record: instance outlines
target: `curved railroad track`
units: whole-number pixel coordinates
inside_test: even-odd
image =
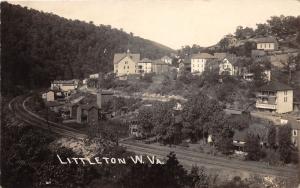
[[[222,169],[225,170],[241,172],[245,172],[254,174],[258,174],[266,176],[273,176],[287,178],[298,179],[298,170],[294,168],[269,166],[267,165],[255,162],[248,162],[231,159],[223,158],[188,150],[177,148],[170,148],[165,146],[151,145],[140,143],[128,141],[124,140],[125,141],[120,141],[120,145],[124,146],[129,151],[134,152],[138,154],[154,155],[161,159],[165,158],[171,151],[175,152],[176,156],[183,166],[189,169],[193,166],[204,166],[208,168]],[[52,122],[48,122],[44,119],[33,113],[28,110],[26,106],[26,101],[29,96],[20,96],[13,99],[9,104],[9,108],[15,115],[19,120],[31,125],[47,130],[48,130],[63,136],[83,139],[88,136],[84,133],[66,126]]]
[[[74,129],[52,122],[46,120],[29,111],[26,107],[25,103],[28,96],[18,96],[9,102],[9,108],[11,112],[15,114],[16,118],[17,118],[21,121],[40,128],[45,129],[63,136],[79,138],[83,138],[82,139],[87,137],[84,133]]]

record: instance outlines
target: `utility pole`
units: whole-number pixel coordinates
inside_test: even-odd
[[[49,116],[48,118],[49,114],[49,110],[47,105],[46,108],[46,118],[48,130],[51,131],[51,129],[49,123]]]
[[[294,71],[296,67],[295,63],[293,62],[289,64],[289,78],[288,83],[291,84],[292,78],[292,71]]]

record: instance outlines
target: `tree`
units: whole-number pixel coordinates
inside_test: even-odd
[[[5,36],[1,42],[3,46],[1,56],[6,63],[2,65],[2,82],[4,85],[2,93],[6,95],[10,94],[38,88],[44,88],[49,86],[50,81],[57,79],[79,79],[86,78],[88,75],[100,72],[105,73],[111,72],[113,68],[112,63],[114,54],[124,52],[129,48],[133,53],[140,52],[141,56],[156,59],[175,51],[169,48],[133,35],[114,28],[108,25],[103,25],[97,26],[92,23],[88,23],[76,20],[72,21],[52,14],[46,13],[31,9],[24,8],[18,5],[13,5],[6,2],[1,2],[1,26],[2,34]],[[114,85],[109,78],[103,85],[104,88],[109,88]]]
[[[264,23],[262,24],[256,24],[257,28],[255,30],[255,35],[260,37],[264,37],[272,35],[271,34],[271,29],[269,25]]]
[[[155,74],[156,73],[145,73],[145,74],[142,78],[143,81],[150,83],[152,83],[153,80],[152,79]]]
[[[228,48],[230,43],[229,42],[228,38],[224,38],[220,40],[219,44],[222,50],[223,49],[224,50]]]
[[[296,34],[297,31],[299,31],[300,25],[299,21],[300,19],[299,15],[298,17],[288,16],[286,17],[282,15],[280,16],[272,16],[271,19],[267,20],[268,23],[272,32],[272,34],[281,38],[282,38],[289,35]]]
[[[187,186],[191,184],[190,177],[187,172],[179,162],[177,159],[175,154],[171,152],[167,157],[167,161],[164,165],[160,165],[138,164],[132,165],[128,173],[123,176],[120,181],[120,187],[136,188],[140,187],[149,188],[158,187],[175,188],[179,188]]]
[[[191,179],[191,187],[200,188],[204,187],[208,187],[209,183],[209,178],[205,173],[205,171],[203,167],[200,167],[200,168],[196,166],[193,166],[189,175]]]
[[[268,138],[268,143],[271,148],[275,148],[276,144],[276,135],[277,135],[276,131],[276,127],[272,125],[269,127]]]
[[[85,166],[81,164],[77,165],[75,163],[67,165],[61,165],[57,158],[57,154],[63,159],[70,157],[77,157],[75,153],[70,149],[64,148],[60,148],[55,153],[51,153],[48,161],[44,162],[37,170],[37,179],[36,186],[39,187],[47,186],[47,184],[54,186],[75,187],[87,185],[93,179],[98,175],[91,167]]]
[[[188,99],[188,100],[185,104],[182,112],[184,121],[185,122],[183,125],[184,129],[189,133],[193,141],[195,141],[201,138],[203,138],[203,134],[208,133],[208,126],[204,126],[214,119],[215,116],[223,111],[223,109],[221,105],[220,106],[216,100],[209,99],[206,95],[205,95],[201,93],[196,93],[198,94],[191,95]]]
[[[253,83],[255,88],[258,88],[265,84],[267,80],[266,79],[266,75],[264,71],[265,71],[264,67],[260,64],[258,63],[254,63],[256,64],[252,64],[251,68],[250,66],[251,72],[253,72]]]
[[[238,26],[235,32],[236,37],[239,39],[245,39],[253,36],[254,34],[254,30],[251,28],[247,27],[243,28],[242,26]]]
[[[154,129],[153,131],[156,135],[161,136],[168,134],[168,130],[170,132],[172,131],[171,128],[172,127],[174,123],[173,112],[174,103],[172,102],[168,102],[164,103],[155,103],[153,106],[153,121]]]
[[[191,72],[185,71],[183,71],[180,75],[178,80],[181,82],[185,84],[190,84],[191,83],[193,79],[193,74],[192,76]]]
[[[282,126],[279,128],[278,135],[279,147],[280,159],[286,163],[288,163],[291,161],[291,157],[293,149],[292,146],[291,137],[292,129],[290,125],[288,124],[289,125]]]
[[[235,177],[230,181],[222,184],[223,185],[216,186],[216,188],[249,188],[250,186],[239,177],[237,176]]]
[[[246,159],[248,160],[252,160],[257,161],[261,158],[262,154],[262,153],[260,145],[260,140],[258,136],[257,135],[249,134],[248,134],[246,138],[245,150],[247,153]]]
[[[153,123],[153,109],[150,107],[148,107],[144,106],[146,107],[141,107],[139,110],[138,116],[137,117],[137,121],[139,126],[145,135],[150,135],[154,126]]]
[[[230,127],[233,129],[242,130],[249,127],[250,118],[249,115],[243,114],[242,115],[234,116],[230,117],[228,121],[229,121]]]
[[[175,182],[175,186],[173,187],[183,187],[187,184],[189,179],[188,180],[187,172],[179,162],[177,158],[176,157],[175,153],[171,152],[167,157],[167,161],[164,166],[164,170],[167,172],[169,172],[167,177],[166,177],[169,183],[174,184],[170,182]],[[167,186],[168,188],[168,185]]]
[[[214,139],[216,147],[217,145],[218,150],[222,152],[222,153],[227,155],[232,153],[233,151],[233,137],[234,133],[233,130],[227,127],[228,128],[223,128],[220,133],[214,134]]]

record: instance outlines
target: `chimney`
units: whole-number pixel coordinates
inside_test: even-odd
[[[102,97],[101,99],[102,95],[101,97],[102,93],[100,89],[98,89],[97,92],[97,105],[100,110],[102,106],[101,104],[102,102]]]

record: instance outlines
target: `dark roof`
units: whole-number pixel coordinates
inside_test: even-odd
[[[260,91],[279,91],[290,90],[294,90],[289,86],[287,85],[282,83],[276,82],[270,81],[272,82],[270,82],[263,86],[258,89]]]
[[[192,59],[209,59],[216,58],[212,55],[207,53],[197,53],[199,54],[194,54],[192,55]]]
[[[76,84],[76,80],[55,80],[51,83],[56,84]]]
[[[144,58],[140,61],[138,62],[142,63],[152,63],[153,61],[147,58]]]
[[[116,53],[115,55],[114,53],[114,58],[113,62],[114,64],[118,63],[124,58],[128,56],[129,57],[135,62],[139,62],[140,58],[140,54],[124,53]]]
[[[238,58],[234,56],[228,56],[224,58],[223,61],[223,63],[226,58],[229,62],[230,63],[233,65],[234,65],[238,62]]]
[[[256,41],[258,43],[277,43],[277,42],[276,38],[272,37],[265,37],[261,38],[257,38]]]
[[[227,53],[226,53],[220,52],[222,53],[214,53],[214,57],[216,57],[216,58],[221,60],[225,58],[227,55]]]

